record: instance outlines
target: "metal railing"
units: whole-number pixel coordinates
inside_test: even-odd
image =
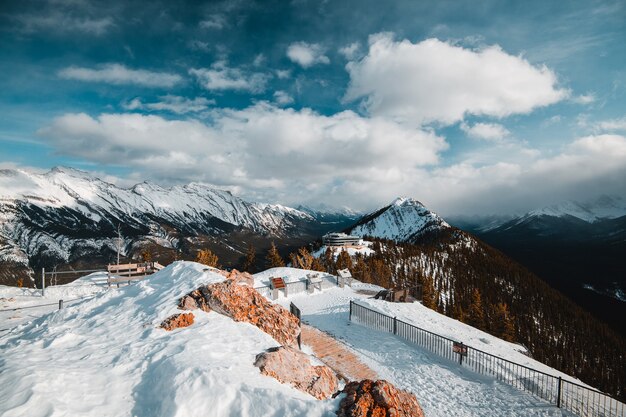
[[[491,354],[421,328],[351,301],[350,306],[350,321],[378,330],[389,332],[403,339],[481,374],[491,376],[497,380],[529,393],[554,405],[572,412],[582,417],[626,417],[626,405],[606,394],[581,385],[508,360]]]

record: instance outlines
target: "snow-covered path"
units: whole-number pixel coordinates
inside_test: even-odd
[[[406,343],[390,334],[374,330],[348,322],[349,300],[359,295],[348,289],[333,289],[311,296],[305,294],[289,297],[302,311],[303,320],[315,327],[330,333],[353,348],[364,363],[377,372],[380,376],[415,394],[427,415],[432,417],[465,416],[572,416],[570,414],[505,384],[457,366],[457,364],[410,344]]]

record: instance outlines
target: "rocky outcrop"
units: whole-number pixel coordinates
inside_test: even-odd
[[[310,361],[309,356],[296,349],[287,347],[276,347],[257,355],[254,365],[260,368],[261,373],[272,377],[276,379],[280,382],[289,384],[295,388],[309,394],[318,399],[325,399],[329,398],[337,391],[338,385],[338,380],[334,372],[328,367],[323,365],[319,366],[313,366]]]
[[[179,313],[181,314],[176,314],[169,317],[162,322],[160,326],[162,328],[169,331],[179,328],[188,327],[194,323],[194,317],[193,313]]]
[[[423,417],[424,414],[416,398],[413,394],[397,388],[388,382],[383,380],[374,381],[370,380],[365,380],[358,382],[351,382],[346,385],[342,392],[346,394],[346,397],[342,399],[337,414],[340,417]]]
[[[246,272],[241,272],[236,269],[231,270],[233,271],[225,271],[221,270],[219,273],[227,278],[227,279],[232,280],[242,285],[247,285],[253,288],[254,284],[254,278],[250,273]]]
[[[244,321],[252,324],[271,336],[281,345],[293,347],[297,347],[297,340],[300,330],[297,318],[288,311],[282,307],[271,303],[257,292],[253,287],[239,285],[236,280],[229,280],[203,286],[183,297],[179,302],[179,307],[188,309],[199,308],[205,311],[213,310],[229,317],[236,321]]]

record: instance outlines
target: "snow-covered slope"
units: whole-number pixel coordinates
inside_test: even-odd
[[[571,201],[567,201],[540,209],[531,211],[523,217],[538,216],[547,216],[558,217],[571,216],[590,223],[600,220],[609,219],[614,219],[619,217],[626,216],[626,200],[616,195],[604,195],[592,200],[583,202]]]
[[[203,271],[204,265],[179,261],[138,284],[118,289],[113,289],[80,303],[44,316],[0,335],[0,414],[4,417],[77,416],[110,417],[137,416],[329,416],[337,407],[338,399],[321,401],[261,374],[253,364],[257,354],[279,343],[251,324],[238,322],[214,312],[195,311],[195,322],[191,327],[168,332],[157,327],[162,320],[178,311],[176,305],[179,298],[200,285],[223,280],[222,275]]]
[[[195,322],[191,327],[167,332],[156,327],[163,319],[177,312],[176,303],[180,297],[200,285],[223,280],[223,276],[205,270],[203,265],[179,261],[142,282],[120,289],[111,289],[63,310],[50,313],[0,334],[0,413],[3,417],[48,415],[97,417],[122,416],[333,416],[340,399],[321,401],[261,374],[253,365],[256,354],[278,344],[271,337],[248,323],[237,323],[217,313],[194,312]],[[363,290],[375,291],[380,288],[356,282],[353,288],[338,288],[280,297],[277,302],[285,306],[293,301],[302,311],[304,320],[339,339],[382,378],[415,393],[428,417],[467,416],[491,417],[507,415],[566,416],[570,414],[492,378],[461,368],[457,364],[397,339],[391,335],[348,322],[349,301],[356,298],[374,308],[480,347],[493,353],[537,367],[541,365],[519,353],[521,347],[505,342],[416,304],[394,304],[366,299]],[[287,276],[291,280],[303,279],[309,271],[280,267],[257,274],[254,279],[260,284],[269,276]],[[547,373],[559,375],[558,371],[542,366]]]
[[[446,229],[450,227],[444,220],[435,213],[429,210],[421,203],[415,199],[407,198],[398,198],[391,204],[381,209],[364,217],[349,231],[353,234],[363,236],[369,236],[388,239],[399,241],[412,241],[429,231],[434,231],[442,229]]]

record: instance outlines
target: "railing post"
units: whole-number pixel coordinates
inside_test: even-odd
[[[63,309],[63,301],[61,298],[59,301],[59,310]]]
[[[349,309],[350,307],[349,314],[349,321],[352,321],[353,302],[354,301],[350,300]]]
[[[46,296],[45,295],[45,268],[42,267],[42,273],[41,277],[42,281],[42,297]]]
[[[396,335],[397,335],[397,317],[394,317],[393,320],[393,334]]]
[[[558,383],[557,398],[557,407],[560,408],[561,406],[561,402],[562,384],[562,379],[559,375],[558,379]]]

